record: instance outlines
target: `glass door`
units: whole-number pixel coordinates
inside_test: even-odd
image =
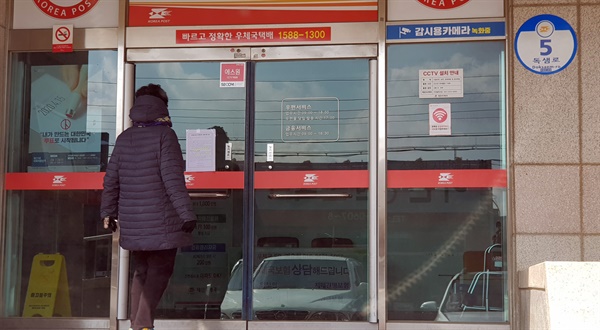
[[[345,58],[322,58],[328,47],[318,47],[324,51],[318,56],[303,51],[303,47],[252,49],[258,61],[237,61],[233,58],[217,59],[193,58],[174,61],[169,50],[134,51],[130,51],[129,58],[135,61],[135,89],[150,83],[160,84],[169,96],[169,111],[187,163],[186,180],[198,219],[194,246],[178,252],[175,272],[160,304],[156,319],[197,319],[293,321],[356,321],[364,325],[368,318],[370,299],[367,271],[369,260],[369,123],[372,111],[370,77],[373,67],[368,58],[376,55],[374,46],[356,56],[345,54]]]
[[[198,221],[194,234],[194,245],[178,251],[174,274],[159,306],[156,318],[201,319],[221,319],[220,306],[227,289],[231,271],[242,257],[243,216],[242,209],[243,175],[245,155],[246,93],[244,88],[220,88],[221,62],[180,62],[136,63],[135,89],[150,83],[160,84],[169,96],[169,113],[186,161],[186,181]]]
[[[369,137],[369,59],[335,59],[329,60],[270,62],[257,63],[255,77],[255,177],[254,219],[253,238],[254,242],[253,315],[256,320],[365,321],[367,316],[368,296],[367,274],[368,254],[368,179]]]

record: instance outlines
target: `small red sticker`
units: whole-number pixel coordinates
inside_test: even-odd
[[[83,15],[88,12],[97,4],[99,0],[83,0],[79,1],[74,4],[70,6],[63,6],[55,4],[52,0],[32,0],[38,8],[46,14],[54,18],[67,20],[76,18]]]
[[[468,0],[418,0],[420,3],[426,6],[436,9],[452,9],[460,6],[465,4],[470,1]]]
[[[446,111],[442,108],[437,108],[437,109],[433,111],[432,115],[435,122],[436,121],[438,123],[442,123],[447,120],[448,115]]]

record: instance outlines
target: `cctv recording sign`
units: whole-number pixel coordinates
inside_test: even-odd
[[[419,70],[419,98],[462,98],[464,95],[463,68],[458,68],[456,69],[437,69]]]
[[[506,31],[505,22],[465,22],[463,23],[418,24],[402,25],[393,25],[387,26],[387,40],[408,41],[438,39],[456,39],[460,38],[479,39],[495,39],[504,38]]]

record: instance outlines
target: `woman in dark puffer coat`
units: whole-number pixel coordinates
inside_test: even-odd
[[[184,164],[181,148],[176,135],[172,128],[167,107],[168,97],[160,85],[150,84],[139,89],[136,93],[135,103],[130,112],[133,125],[118,136],[106,172],[101,204],[101,218],[106,219],[117,219],[120,230],[120,247],[132,252],[135,270],[131,291],[131,328],[135,330],[144,329],[153,329],[154,312],[173,272],[175,257],[178,248],[192,245],[192,232],[196,224],[196,216],[193,212],[184,177]]]

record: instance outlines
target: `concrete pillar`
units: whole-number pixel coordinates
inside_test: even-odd
[[[520,319],[520,330],[565,330],[569,329],[586,330],[598,329],[600,322],[600,315],[598,309],[600,294],[600,262],[544,262],[527,268],[519,273]]]

